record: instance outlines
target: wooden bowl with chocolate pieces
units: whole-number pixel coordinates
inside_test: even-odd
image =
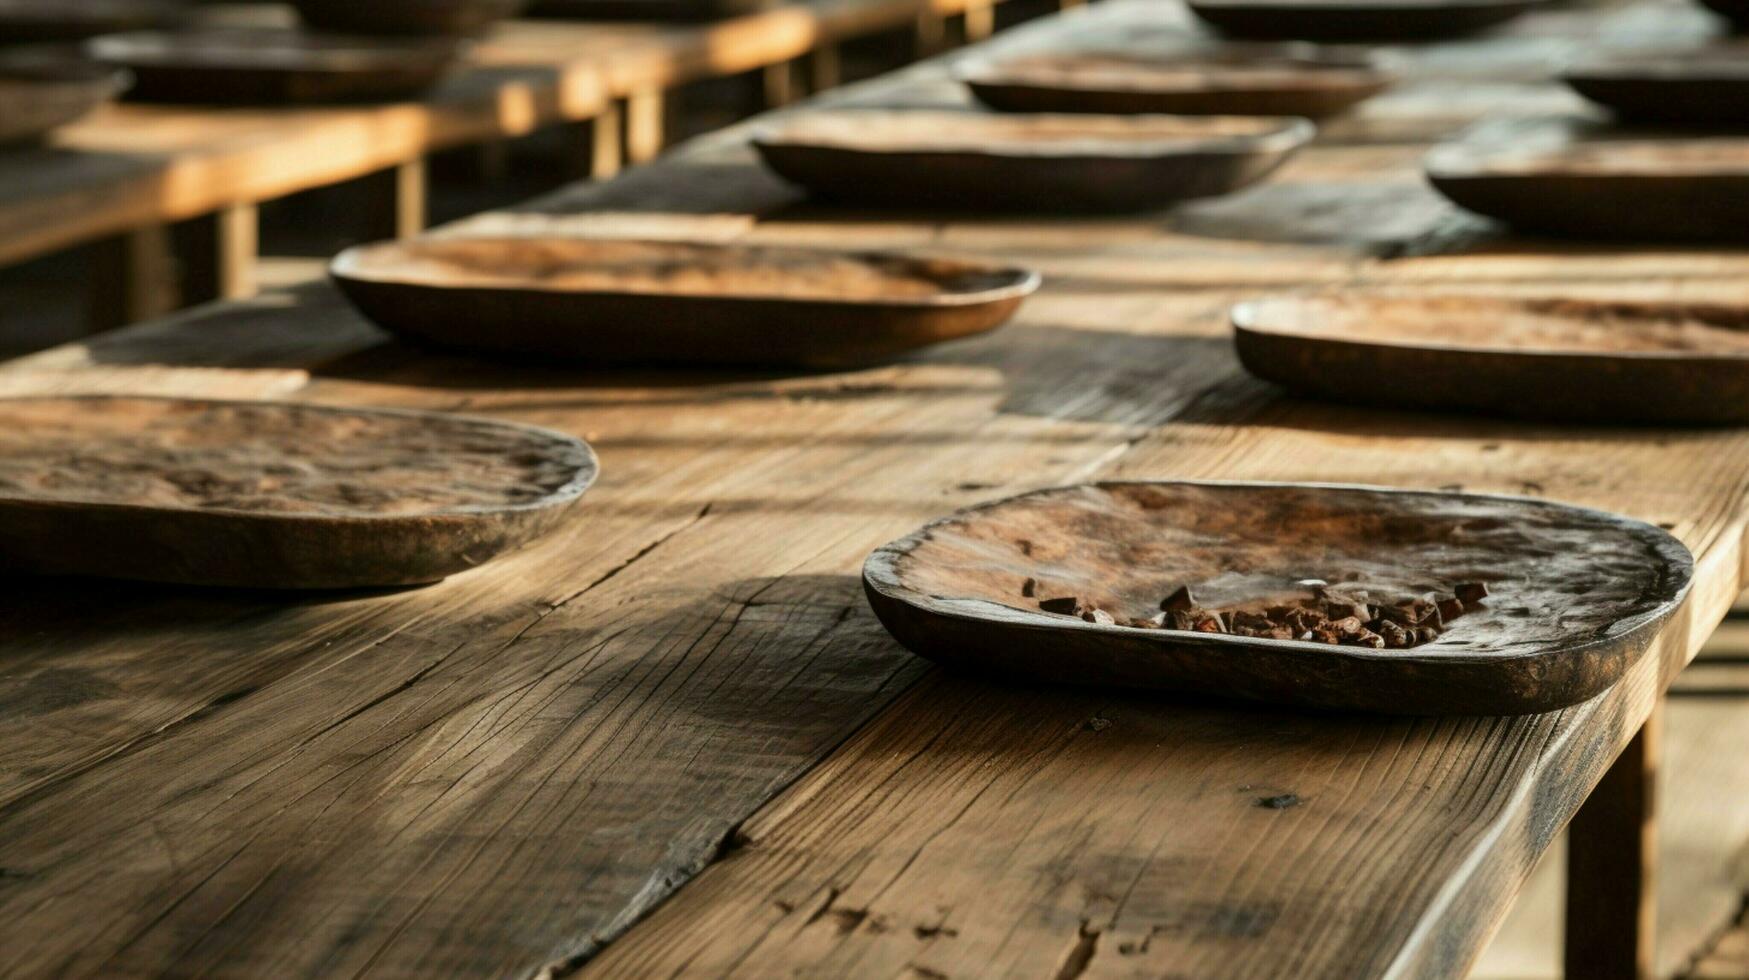
[[[398,410],[336,408],[304,404],[134,397],[82,396],[0,399],[0,567],[17,574],[73,574],[210,586],[286,589],[330,589],[424,584],[477,566],[546,532],[578,501],[598,472],[594,454],[584,441],[552,430],[467,416]]]
[[[1047,489],[959,512],[873,552],[863,569],[866,594],[883,625],[911,651],[968,672],[1014,679],[1191,694],[1374,712],[1418,714],[1519,714],[1550,710],[1588,699],[1621,678],[1683,601],[1692,575],[1692,557],[1681,543],[1657,527],[1607,513],[1530,498],[1311,484],[1166,482],[1124,482]]]

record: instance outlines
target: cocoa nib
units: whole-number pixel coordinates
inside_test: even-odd
[[[1188,585],[1179,587],[1159,603],[1160,611],[1141,618],[1122,617],[1075,596],[1038,599],[1038,607],[1045,612],[1076,617],[1091,623],[1139,628],[1226,634],[1250,638],[1286,640],[1379,649],[1407,649],[1436,641],[1450,623],[1475,607],[1489,592],[1484,583],[1465,583],[1455,586],[1452,594],[1433,593],[1386,602],[1361,589],[1333,587],[1315,578],[1295,583],[1310,595],[1284,602],[1227,609],[1209,609],[1198,604]],[[1038,589],[1037,581],[1028,577],[1022,585],[1022,595],[1031,598]]]
[[[1478,582],[1456,584],[1454,588],[1454,597],[1467,607],[1475,605],[1479,603],[1490,594],[1488,586],[1484,583]]]
[[[1181,587],[1161,601],[1160,608],[1165,611],[1172,612],[1188,612],[1197,607],[1195,600],[1187,585]]]

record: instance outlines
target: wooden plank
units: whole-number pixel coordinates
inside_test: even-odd
[[[255,294],[255,264],[259,253],[258,212],[253,204],[230,204],[211,214],[181,222],[172,229],[178,273],[180,305],[189,305],[223,299],[230,300],[246,298]]]
[[[1447,235],[1407,152],[1336,146],[1308,152],[1254,208],[1286,204],[1282,228],[1223,239],[1176,231],[1162,218],[981,220],[791,209],[796,193],[754,166],[737,129],[622,177],[451,230],[661,231],[842,247],[918,247],[999,255],[1042,268],[1048,286],[1007,330],[886,367],[818,376],[621,373],[486,364],[385,345],[324,287],[180,319],[0,367],[0,387],[161,385],[164,376],[337,403],[418,405],[526,420],[588,435],[603,453],[604,482],[549,541],[428,590],[285,600],[108,585],[23,584],[1,615],[0,699],[33,711],[0,711],[0,942],[23,973],[566,975],[653,907],[656,913],[584,970],[728,967],[751,973],[1046,969],[1324,976],[1451,975],[1478,949],[1532,863],[1648,713],[1658,693],[1739,591],[1749,434],[1610,432],[1369,412],[1294,402],[1239,372],[1220,314],[1255,290],[1369,283],[1703,295],[1739,290],[1749,254],[1688,251],[1631,255],[1504,246],[1491,253]],[[1007,688],[929,673],[885,638],[862,604],[854,572],[867,549],[946,509],[1005,492],[1104,475],[1319,479],[1537,492],[1668,523],[1700,556],[1695,599],[1626,682],[1585,706],[1529,719],[1378,720]],[[937,98],[944,81],[938,67],[843,94],[849,99]],[[1310,203],[1365,182],[1387,187],[1333,228]],[[1271,811],[1255,801],[1290,791],[1303,805]],[[1367,225],[1406,212],[1387,237]]]

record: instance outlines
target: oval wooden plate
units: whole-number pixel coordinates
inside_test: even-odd
[[[169,28],[187,20],[191,5],[180,0],[0,0],[0,43],[10,44],[78,41],[104,34]]]
[[[446,35],[462,37],[480,35],[498,21],[518,15],[527,5],[528,0],[289,0],[304,23],[319,31],[379,35]]]
[[[1749,126],[1749,45],[1719,45],[1693,49],[1598,56],[1575,64],[1563,72],[1562,79],[1580,95],[1610,108],[1623,121],[1655,124],[1710,125],[1736,127]]]
[[[1458,141],[1437,147],[1427,155],[1424,168],[1433,186],[1460,206],[1534,232],[1611,239],[1749,241],[1749,136],[1706,136],[1606,128],[1591,120],[1543,119],[1485,123]]]
[[[1164,208],[1181,200],[1225,194],[1262,179],[1313,137],[1314,125],[1300,118],[1200,116],[1039,114],[1018,115],[940,110],[829,109],[807,113],[757,131],[752,141],[762,158],[776,173],[827,198],[880,205],[1016,211],[1132,211]]]
[[[1535,499],[1311,484],[1141,482],[1096,484],[1041,491],[962,511],[875,551],[864,566],[866,593],[883,624],[912,651],[963,671],[1003,678],[1185,693],[1395,714],[1518,714],[1552,710],[1590,698],[1620,678],[1683,601],[1692,575],[1692,557],[1680,542],[1654,526],[1605,513]],[[1470,581],[1486,582],[1493,595],[1430,643],[1402,651],[1102,624],[1042,611],[1023,593],[1030,578],[1036,596],[1079,596],[1125,618],[1147,616],[1175,589],[1186,585],[1207,604],[1266,600],[1308,577],[1365,589],[1376,598],[1416,595]]]
[[[529,426],[437,413],[332,408],[297,404],[97,396],[0,399],[0,558],[8,572],[90,575],[200,585],[285,589],[328,589],[427,583],[473,567],[548,530],[593,481],[598,469],[590,446],[575,437]]]
[[[1300,393],[1342,402],[1588,422],[1721,424],[1749,422],[1749,308],[1667,303],[1598,302],[1566,299],[1500,299],[1463,296],[1371,296],[1348,294],[1267,299],[1240,305],[1232,313],[1237,351],[1247,371]]]
[[[127,87],[129,77],[127,71],[79,59],[32,53],[9,53],[0,56],[0,145],[39,139],[57,127],[76,120],[113,98]]]
[[[369,38],[309,34],[293,30],[230,28],[172,32],[141,32],[100,37],[89,42],[88,49],[96,59],[131,70],[136,78],[129,99],[184,103],[283,104],[398,100],[418,95],[438,82],[460,52],[456,42],[447,38]]]
[[[962,64],[958,76],[981,102],[1002,111],[1136,114],[1141,113],[1323,117],[1339,113],[1391,86],[1395,77],[1366,52],[1329,50],[1307,45],[1237,45],[1155,57],[1131,52],[1091,52],[1031,55]]]
[[[398,335],[446,347],[594,361],[839,366],[874,362],[923,346],[988,331],[1006,321],[1040,282],[1036,272],[969,261],[728,244],[571,238],[435,238],[364,246],[341,253],[330,266],[335,281],[367,316]]]
[[[1234,37],[1323,41],[1420,41],[1468,34],[1509,21],[1538,6],[1542,0],[1188,0],[1193,13],[1223,33]]]

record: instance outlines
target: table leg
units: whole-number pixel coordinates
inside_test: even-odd
[[[839,47],[827,44],[815,49],[808,57],[809,90],[812,95],[837,87],[842,81],[842,69]]]
[[[1572,980],[1649,980],[1654,970],[1656,853],[1656,775],[1663,708],[1659,705],[1609,769],[1569,825],[1564,955],[1564,976]]]
[[[604,180],[615,176],[622,167],[624,156],[622,136],[622,113],[617,103],[611,103],[589,122],[590,152],[588,169],[590,178],[594,180]]]
[[[786,61],[767,65],[762,70],[763,92],[764,106],[768,109],[780,108],[794,102],[797,96],[794,64]]]
[[[985,40],[993,34],[995,23],[994,5],[986,0],[974,0],[967,5],[964,14],[964,25],[965,39],[969,43]]]
[[[258,216],[255,204],[235,204],[203,217],[179,223],[174,231],[179,266],[179,304],[185,306],[214,300],[247,298],[256,292],[256,264],[258,253]]]
[[[660,155],[664,142],[664,121],[665,97],[662,89],[651,89],[632,94],[626,101],[626,124],[625,151],[626,159],[632,163],[645,163]]]
[[[392,167],[369,178],[369,205],[372,210],[371,228],[366,232],[374,238],[406,239],[422,233],[427,223],[427,173],[425,160],[420,158]]]
[[[914,27],[915,47],[915,56],[920,59],[938,54],[945,50],[947,45],[945,18],[933,9],[917,15]]]
[[[148,225],[95,244],[92,251],[93,271],[87,324],[92,333],[111,329],[165,314],[174,308],[171,294],[173,261],[170,230],[166,225]]]

